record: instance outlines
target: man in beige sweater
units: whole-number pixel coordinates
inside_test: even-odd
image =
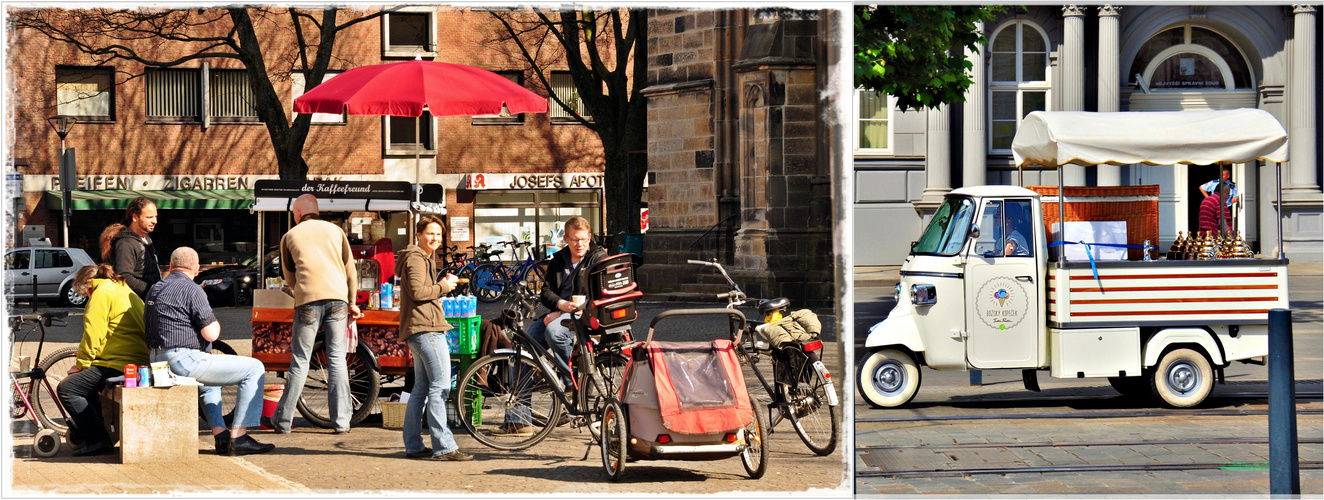
[[[346,360],[346,335],[349,317],[358,318],[363,316],[355,301],[357,276],[354,256],[346,236],[339,226],[318,219],[319,211],[316,197],[307,193],[294,200],[292,211],[296,224],[280,241],[280,260],[286,285],[291,289],[296,307],[291,342],[292,357],[285,377],[286,383],[284,393],[271,419],[271,425],[277,433],[289,433],[296,407],[306,380],[310,357],[319,327],[323,327],[329,375],[329,410],[336,434],[348,433],[352,414]]]

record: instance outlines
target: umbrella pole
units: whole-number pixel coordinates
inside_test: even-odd
[[[415,193],[415,200],[414,209],[409,211],[409,218],[410,222],[407,229],[408,234],[407,238],[409,242],[413,242],[414,234],[414,227],[418,219],[418,209],[421,198],[421,166],[420,151],[422,147],[420,126],[421,124],[421,115],[416,117],[415,130],[415,160],[416,172],[414,189]]]

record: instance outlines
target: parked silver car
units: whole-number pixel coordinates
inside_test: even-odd
[[[53,247],[24,247],[7,250],[4,257],[4,283],[6,295],[11,299],[28,300],[32,299],[35,276],[36,295],[38,299],[57,300],[68,306],[81,307],[88,299],[73,291],[74,276],[77,270],[85,266],[95,264],[91,258],[84,250],[77,248]]]

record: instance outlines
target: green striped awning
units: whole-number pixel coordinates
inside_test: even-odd
[[[133,199],[142,196],[151,199],[159,209],[246,209],[254,203],[254,190],[74,190],[72,194],[72,209],[77,210],[124,210]],[[63,194],[61,190],[47,190],[45,198],[46,209],[62,210]]]

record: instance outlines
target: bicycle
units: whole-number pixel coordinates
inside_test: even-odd
[[[33,451],[38,457],[47,458],[54,456],[60,451],[63,437],[72,448],[80,446],[78,439],[69,433],[67,424],[69,416],[56,395],[55,388],[72,365],[61,362],[67,357],[64,353],[70,349],[63,349],[43,360],[41,356],[47,326],[65,326],[63,319],[69,312],[49,312],[9,316],[10,330],[15,333],[24,330],[23,325],[30,323],[35,324],[34,330],[41,331],[36,352],[32,359],[38,366],[33,369],[26,368],[21,360],[19,371],[11,371],[11,380],[14,398],[11,404],[11,416],[15,421],[29,414],[38,427],[33,443]],[[48,373],[58,374],[59,378],[53,386]],[[59,414],[59,423],[46,412],[53,414],[56,410]],[[76,348],[73,359],[76,364]]]
[[[616,400],[628,359],[624,347],[630,343],[629,332],[631,324],[636,317],[633,301],[642,295],[639,291],[603,296],[602,292],[591,294],[584,308],[576,310],[569,322],[573,325],[574,345],[568,369],[556,361],[553,355],[526,332],[518,318],[507,318],[513,347],[497,351],[474,362],[458,381],[457,388],[457,407],[465,427],[478,441],[492,448],[511,451],[529,448],[547,438],[557,426],[568,424],[577,429],[588,428],[593,437],[589,447],[597,444],[600,433],[600,415],[605,403]],[[498,430],[508,424],[524,425],[522,416],[527,416],[527,426],[535,429],[527,433],[507,434]],[[632,256],[620,255],[605,259],[594,266],[590,273],[616,265]],[[515,413],[517,422],[505,422],[505,417]],[[568,414],[563,418],[562,405]],[[627,314],[611,314],[623,310]]]
[[[503,270],[489,259],[504,252],[500,249],[490,250],[487,244],[467,247],[473,254],[458,252],[450,253],[450,264],[438,272],[438,280],[442,279],[447,274],[454,274],[461,279],[461,285],[451,292],[452,296],[471,294],[486,303],[494,302],[500,298],[505,284],[509,279]]]
[[[506,246],[511,246],[512,256],[517,255],[520,249],[525,249],[524,253],[525,257],[519,264],[512,268],[502,262],[497,264],[508,277],[507,281],[501,283],[503,290],[501,297],[507,298],[521,288],[531,292],[536,295],[540,290],[545,279],[542,262],[533,259],[533,252],[527,248],[533,244],[524,240],[524,242],[505,242]]]
[[[783,420],[789,420],[802,441],[819,456],[831,455],[838,443],[840,409],[839,402],[830,374],[816,352],[823,348],[823,341],[816,339],[805,342],[789,341],[776,346],[771,345],[764,333],[764,327],[784,317],[790,304],[786,298],[758,300],[757,309],[764,321],[746,323],[746,341],[736,345],[739,356],[749,366],[772,399],[769,409],[772,430]],[[687,260],[688,263],[716,268],[728,282],[731,291],[717,295],[718,300],[727,300],[727,309],[734,309],[745,304],[750,300],[715,258],[711,261]],[[769,382],[756,366],[762,354],[770,356],[773,371],[773,384]],[[827,412],[825,423],[821,410],[825,408]]]

